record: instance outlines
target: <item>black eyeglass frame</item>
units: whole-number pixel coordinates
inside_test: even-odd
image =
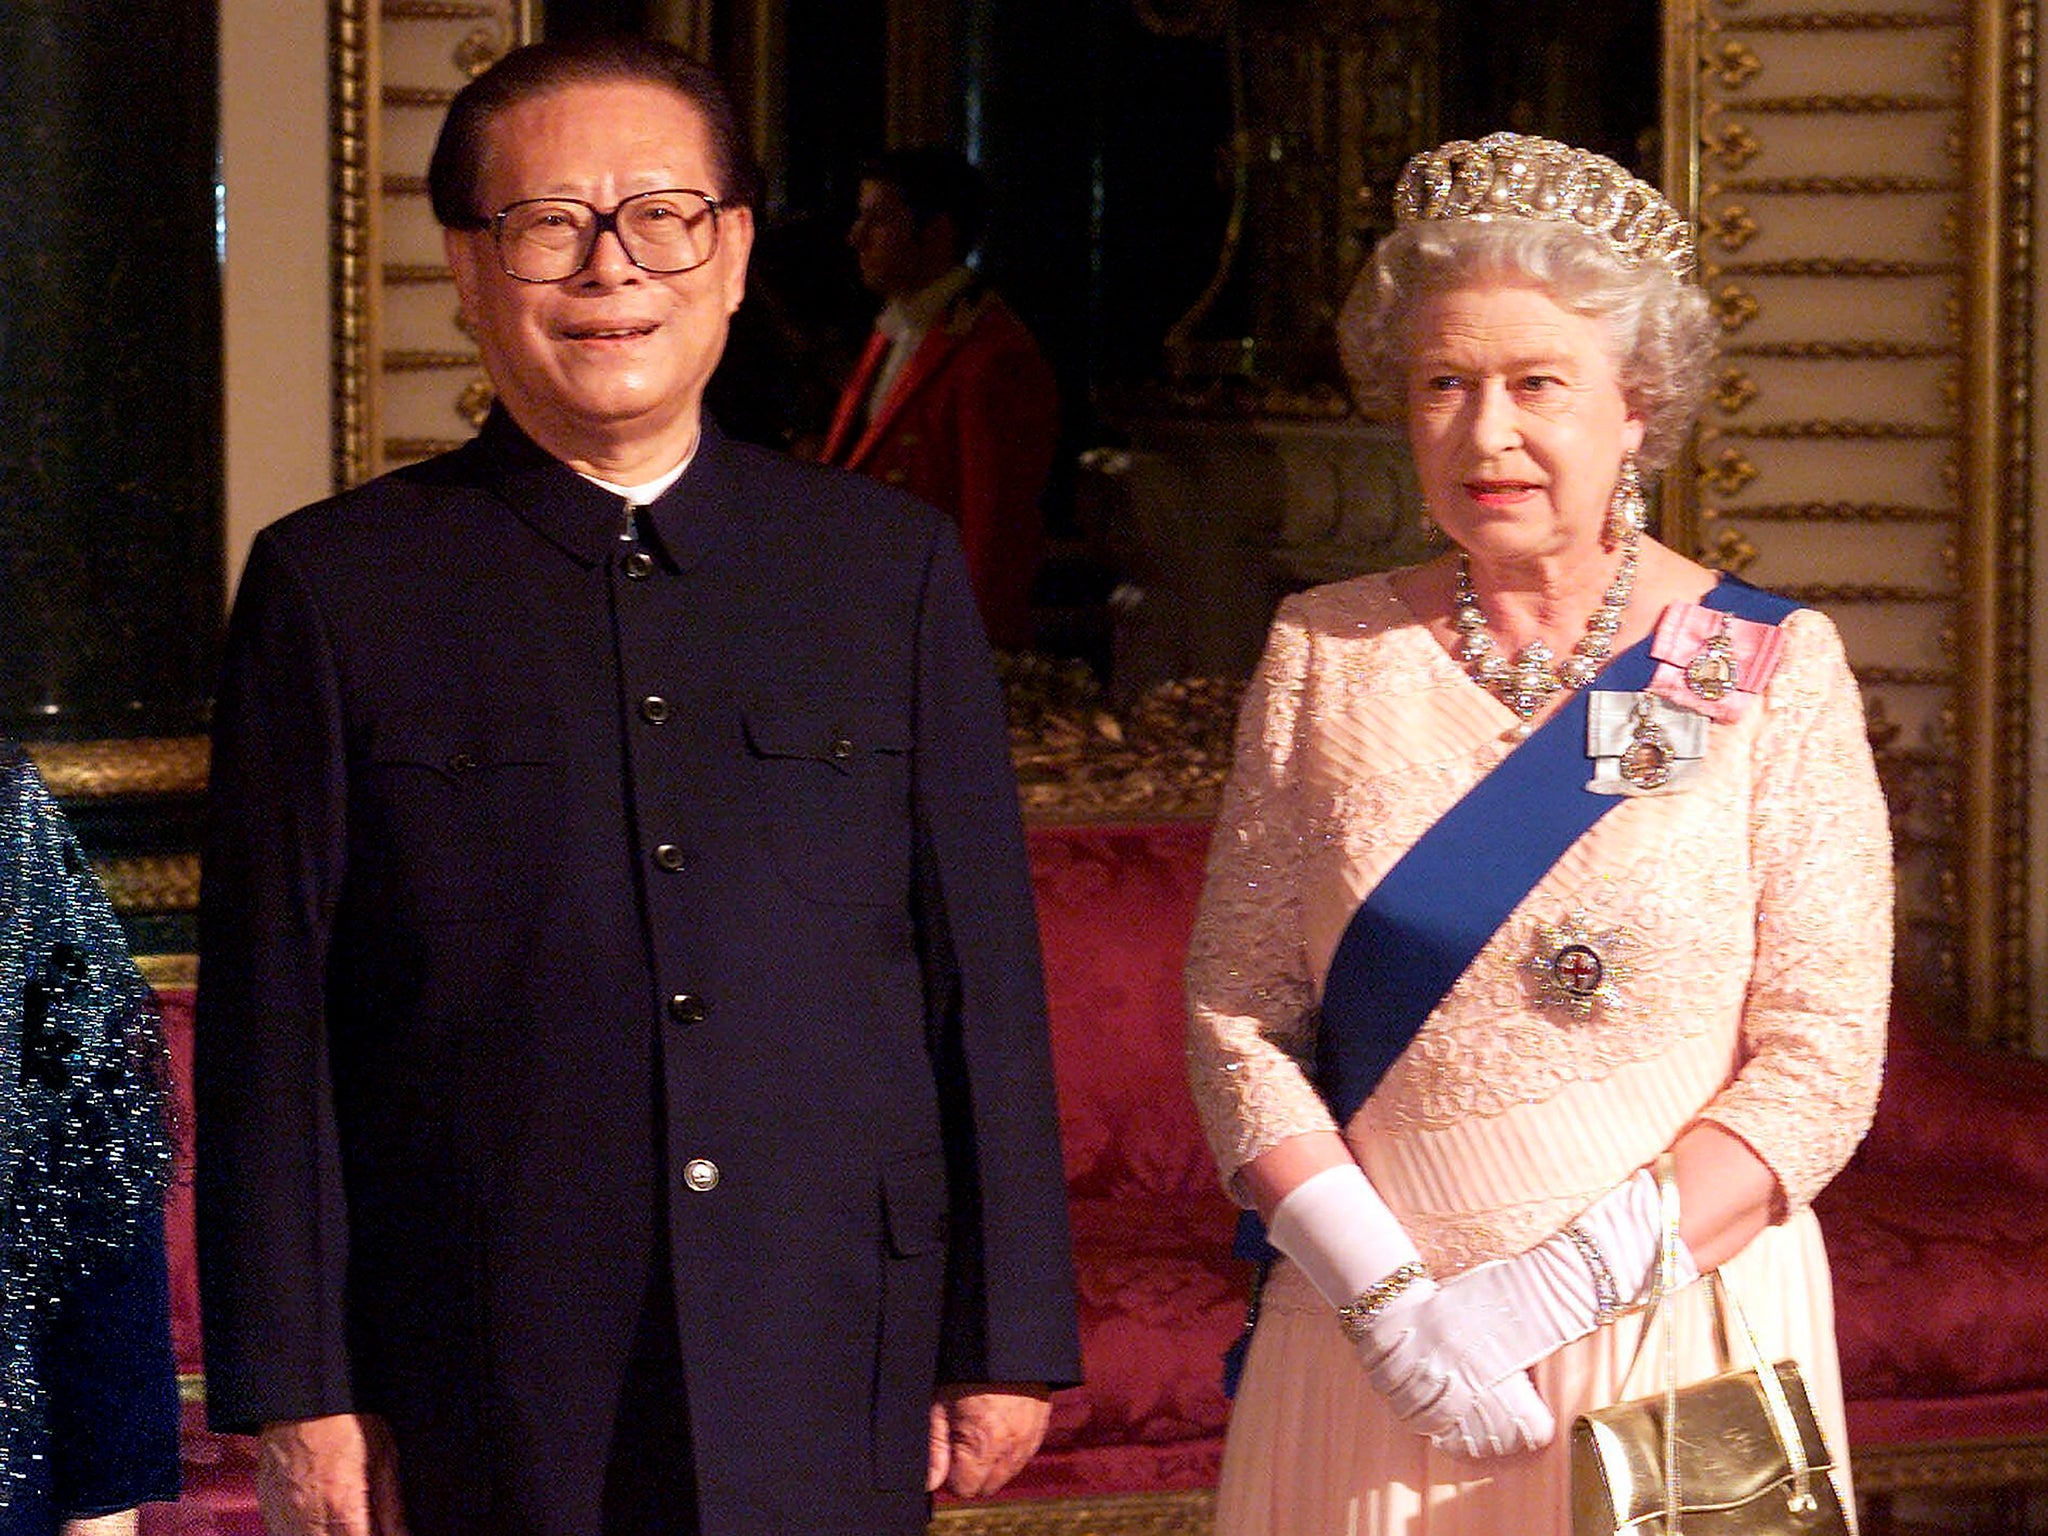
[[[586,200],[565,196],[546,196],[517,200],[502,207],[481,225],[490,229],[503,273],[516,281],[537,285],[567,281],[587,270],[595,255],[598,242],[608,230],[614,235],[628,261],[638,269],[658,276],[671,276],[699,269],[715,258],[719,245],[720,216],[728,206],[727,201],[699,189],[679,187],[650,190],[621,199],[610,211],[601,211]],[[511,270],[504,251],[504,220],[516,210],[539,204],[566,204],[586,208],[593,220],[581,259],[571,271],[554,278],[530,278]],[[630,205],[645,199],[686,195],[701,200],[711,216],[713,231],[709,249],[703,259],[684,267],[668,268],[652,266],[637,257],[618,223],[619,213]]]

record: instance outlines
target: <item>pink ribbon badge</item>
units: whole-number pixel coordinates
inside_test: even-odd
[[[1665,611],[1651,643],[1651,653],[1658,663],[1647,691],[1671,703],[1725,724],[1740,719],[1765,687],[1777,664],[1783,644],[1783,632],[1776,624],[1764,624],[1711,610],[1697,604],[1674,604]]]

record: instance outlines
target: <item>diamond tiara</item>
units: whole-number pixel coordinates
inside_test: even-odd
[[[1502,132],[1476,141],[1453,141],[1411,157],[1401,175],[1393,197],[1397,223],[1464,219],[1479,222],[1515,218],[1574,223],[1596,236],[1624,266],[1634,268],[1647,262],[1660,263],[1683,282],[1693,274],[1695,259],[1690,224],[1657,190],[1605,156],[1538,137]]]

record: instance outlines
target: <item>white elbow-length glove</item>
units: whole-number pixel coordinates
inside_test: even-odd
[[[1419,1308],[1404,1348],[1418,1349],[1436,1370],[1466,1370],[1482,1381],[1523,1379],[1528,1367],[1648,1300],[1655,1284],[1663,1218],[1656,1175],[1646,1168],[1612,1190],[1567,1227],[1516,1258],[1483,1264],[1446,1282]],[[1697,1264],[1681,1239],[1677,1244],[1677,1286],[1698,1278]]]
[[[1489,1375],[1493,1360],[1468,1361],[1439,1339],[1418,1336],[1417,1324],[1443,1294],[1422,1265],[1419,1252],[1357,1164],[1345,1163],[1317,1172],[1281,1200],[1268,1224],[1271,1243],[1294,1262],[1341,1315],[1371,1381],[1399,1419],[1443,1449],[1474,1456],[1499,1455],[1540,1448],[1553,1438],[1556,1423],[1524,1373],[1517,1368]]]

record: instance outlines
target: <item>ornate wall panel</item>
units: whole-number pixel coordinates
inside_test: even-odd
[[[336,480],[346,486],[456,445],[478,426],[491,398],[472,341],[463,333],[437,227],[428,206],[424,176],[435,134],[455,90],[507,51],[535,35],[537,0],[332,0],[335,148]]]
[[[1962,0],[1907,0],[1881,8],[1822,0],[1673,0],[1667,14],[1669,179],[1691,196],[1703,230],[1702,277],[1724,332],[1724,363],[1688,475],[1672,497],[1671,533],[1712,563],[1809,600],[1836,619],[1863,686],[1899,841],[1901,950],[1907,976],[1929,993],[1962,997],[1977,1035],[2018,1044],[2028,1035],[2026,764],[2025,387],[2030,341],[2024,171],[2031,125],[2029,12]]]

